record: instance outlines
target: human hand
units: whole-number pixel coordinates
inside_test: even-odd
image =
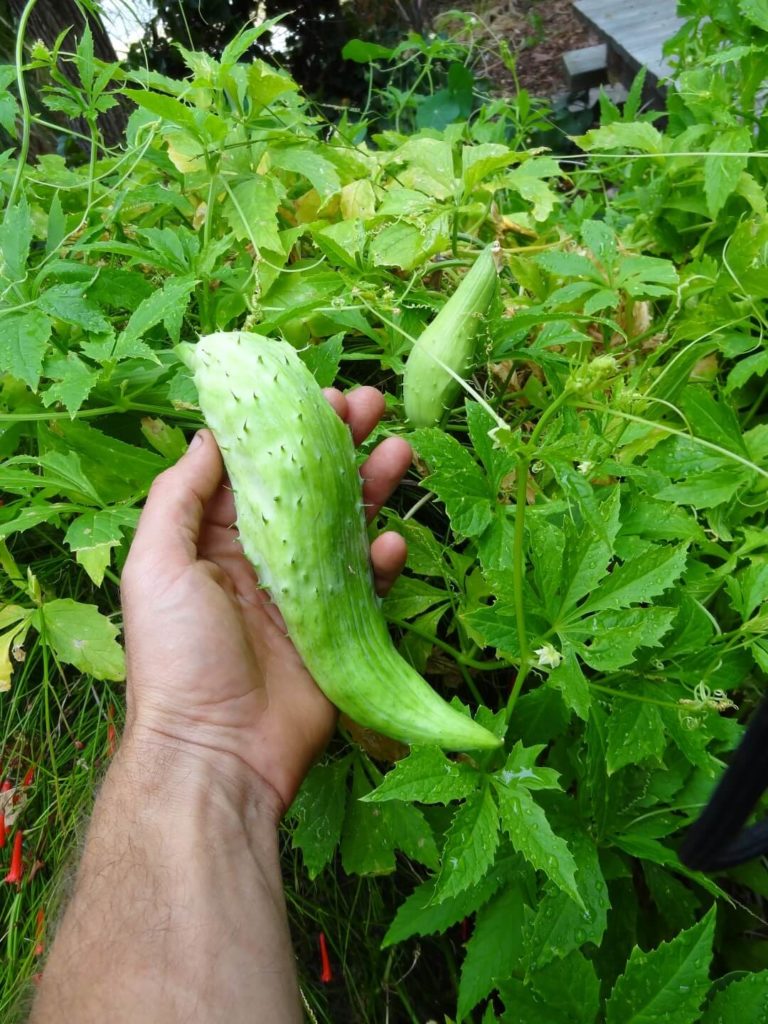
[[[276,817],[289,805],[306,771],[328,741],[335,723],[335,709],[315,685],[287,635],[278,611],[262,589],[231,528],[236,518],[232,494],[225,486],[221,456],[211,433],[201,430],[177,464],[159,476],[150,491],[123,573],[122,585],[128,673],[128,714],[126,744],[134,739],[216,758],[234,757],[253,770]],[[410,448],[403,439],[389,438],[379,444],[362,468],[363,498],[370,519],[396,487],[410,462]],[[384,399],[375,388],[361,387],[345,396],[333,389],[325,393],[359,444],[371,431],[383,413]],[[391,587],[406,561],[405,543],[399,535],[385,532],[372,543],[371,554],[377,590],[382,595]]]

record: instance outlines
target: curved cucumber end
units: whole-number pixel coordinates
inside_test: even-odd
[[[425,719],[422,723],[422,728],[415,728],[410,736],[395,737],[410,744],[433,743],[445,750],[457,752],[491,750],[500,747],[503,741],[483,726],[453,708],[449,705],[445,705],[447,715],[440,721],[429,722]],[[452,720],[447,720],[449,713]]]
[[[466,739],[459,744],[441,744],[442,748],[458,751],[475,751],[497,749],[502,745],[503,741],[488,730],[476,723],[472,721],[473,729],[471,735],[467,735]]]

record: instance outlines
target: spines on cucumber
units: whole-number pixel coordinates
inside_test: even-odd
[[[181,346],[183,358],[194,372],[201,409],[220,446],[235,497],[238,527],[243,548],[282,613],[289,635],[317,684],[337,707],[359,723],[405,743],[436,744],[448,750],[491,749],[501,742],[486,729],[446,703],[395,650],[374,589],[359,478],[350,431],[331,408],[309,370],[289,344],[244,332],[222,332],[201,338],[196,346]]]

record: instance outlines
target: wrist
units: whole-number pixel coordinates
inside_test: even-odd
[[[276,831],[283,809],[279,796],[261,776],[235,754],[183,741],[135,724],[127,729],[109,771],[105,785],[118,786],[149,815],[159,811],[166,820],[192,822],[200,817],[220,826],[225,822],[263,833]]]

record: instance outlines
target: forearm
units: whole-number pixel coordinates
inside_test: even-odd
[[[274,811],[255,797],[259,791],[247,769],[235,759],[225,760],[128,742],[120,750],[97,799],[73,896],[58,928],[29,1024],[76,1020],[81,1024],[105,1020],[105,1013],[113,1024],[189,1021],[286,1024],[300,1021],[299,997],[281,884]]]

